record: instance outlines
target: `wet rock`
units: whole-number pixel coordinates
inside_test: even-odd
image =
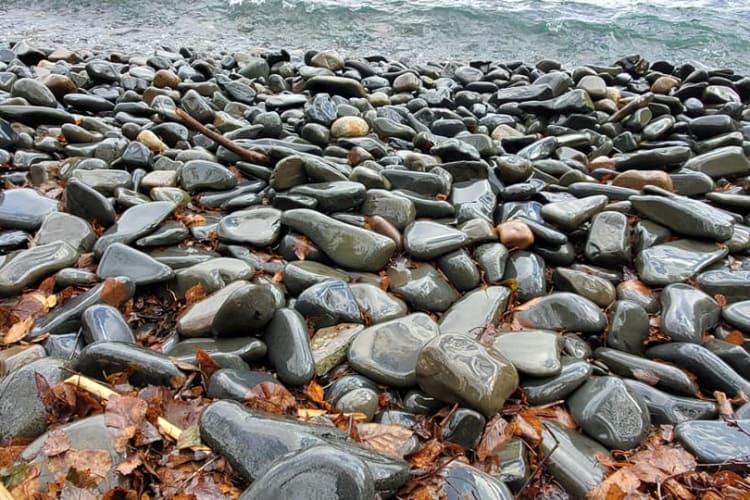
[[[269,286],[244,283],[238,287],[220,304],[211,324],[212,333],[218,337],[246,335],[267,325],[271,320],[277,305],[275,295]]]
[[[418,267],[411,268],[401,263],[388,266],[389,290],[393,293],[403,298],[413,309],[440,312],[447,310],[451,305],[459,299],[459,294],[442,276],[434,267],[428,264],[423,264]]]
[[[612,306],[609,311],[609,329],[607,337],[607,345],[612,348],[621,351],[633,354],[639,354],[643,349],[643,343],[649,332],[650,327],[648,314],[644,308],[637,303],[627,300],[618,300]]]
[[[687,161],[684,166],[685,169],[698,171],[708,175],[713,178],[738,175],[746,175],[750,173],[750,162],[744,153],[742,148],[738,146],[724,146],[694,157]]]
[[[281,223],[306,235],[330,257],[333,261],[342,266],[350,269],[368,271],[379,271],[391,257],[395,249],[395,243],[390,239],[374,232],[348,225],[314,211],[306,209],[295,209],[284,212],[281,219]],[[332,238],[331,234],[336,234],[337,238]]]
[[[277,241],[280,233],[280,223],[282,212],[271,207],[256,207],[246,210],[235,212],[222,218],[217,229],[217,234],[220,240],[229,242],[245,244],[262,247],[270,246]]]
[[[566,356],[561,357],[561,371],[553,377],[538,378],[534,377],[524,377],[520,385],[524,392],[530,404],[537,405],[541,405],[564,399],[584,383],[592,373],[592,366],[586,361]]]
[[[611,377],[596,377],[587,382],[570,397],[567,402],[573,416],[584,432],[604,445],[611,449],[619,449],[624,450],[634,448],[645,438],[651,425],[649,412],[645,403],[639,396],[629,391],[622,379]]]
[[[102,256],[97,269],[97,277],[102,278],[124,276],[132,280],[137,286],[157,283],[170,280],[174,277],[174,271],[168,266],[155,260],[150,256],[119,242],[108,245]]]
[[[628,263],[631,257],[630,243],[631,231],[626,216],[618,212],[606,211],[595,215],[588,233],[585,249],[585,254],[588,260],[595,264],[611,267]]]
[[[408,309],[405,303],[401,299],[389,294],[377,286],[361,283],[349,285],[361,312],[371,320],[373,324],[377,324],[408,315]]]
[[[175,204],[169,201],[157,201],[134,206],[124,211],[116,223],[107,230],[97,241],[94,247],[95,253],[100,257],[108,247],[115,243],[129,244],[152,231],[160,225],[172,212],[176,208]]]
[[[229,399],[244,402],[247,397],[249,392],[259,384],[277,384],[279,383],[270,373],[266,372],[253,371],[245,369],[222,368],[213,373],[210,379],[207,391],[207,396],[212,398],[221,399]]]
[[[411,387],[417,382],[415,373],[417,356],[424,345],[440,333],[438,326],[427,314],[417,313],[411,315],[375,325],[360,332],[352,342],[348,352],[349,363],[355,370],[378,382],[397,387]]]
[[[492,343],[492,348],[504,356],[521,374],[537,377],[550,377],[558,375],[562,371],[561,354],[563,340],[561,336],[555,332],[533,330],[521,331],[502,333],[496,336]]]
[[[83,337],[89,344],[100,341],[124,342],[125,343],[135,344],[136,340],[127,322],[118,309],[106,304],[99,304],[88,307],[84,312],[81,319]]]
[[[626,379],[625,383],[630,392],[638,395],[642,398],[649,410],[652,423],[658,424],[676,425],[684,421],[697,420],[710,420],[716,418],[717,412],[716,406],[711,402],[691,398],[675,396],[659,390],[645,383]]]
[[[722,311],[722,315],[723,319],[746,334],[750,333],[750,301],[741,301],[727,306]]]
[[[124,372],[128,374],[129,382],[137,386],[154,385],[164,385],[175,388],[180,386],[185,382],[186,376],[174,364],[168,357],[163,354],[133,344],[105,341],[90,344],[83,349],[75,361],[75,368],[82,373],[92,377],[98,378],[108,373]]]
[[[358,323],[362,321],[357,302],[348,284],[342,281],[329,280],[312,285],[300,294],[295,305],[295,309],[318,327],[325,327],[344,322]]]
[[[462,298],[453,304],[440,318],[440,333],[458,333],[476,337],[480,335],[488,325],[497,323],[505,312],[511,293],[508,288],[500,286],[490,286],[483,289],[474,290],[465,294]]]
[[[702,344],[704,335],[718,323],[720,312],[720,306],[715,300],[703,292],[685,284],[672,284],[664,288],[661,294],[662,309],[661,322],[661,330],[675,342],[690,342]]]
[[[52,212],[45,218],[34,239],[35,245],[43,245],[59,241],[64,241],[79,252],[88,252],[93,246],[96,236],[90,225],[85,221],[78,217],[67,214],[63,212]]]
[[[488,474],[478,469],[460,461],[452,461],[439,473],[441,485],[440,493],[447,498],[477,498],[497,500],[511,500],[513,496],[505,484]]]
[[[640,252],[635,261],[635,267],[642,281],[650,286],[661,286],[685,281],[691,276],[698,273],[710,265],[728,255],[728,250],[714,244],[682,239],[650,247]]]
[[[605,328],[606,319],[600,309],[591,301],[578,295],[566,292],[557,292],[546,296],[533,299],[517,307],[514,313],[514,321],[523,327],[541,329],[578,331],[584,333],[599,333]]]
[[[337,449],[326,446],[316,446],[299,453],[291,453],[282,457],[270,464],[260,479],[256,480],[248,490],[240,496],[244,500],[267,500],[305,496],[309,498],[328,498],[375,499],[374,482],[370,471],[362,460],[353,455],[343,454]]]
[[[750,457],[750,438],[746,432],[750,427],[750,420],[739,420],[733,425],[727,422],[719,421],[696,421],[681,422],[675,428],[675,436],[680,443],[702,463],[711,464],[719,464],[737,462],[746,462]]]
[[[677,233],[689,236],[725,241],[731,238],[734,220],[728,215],[700,201],[676,196],[669,198],[663,196],[649,195],[632,196],[629,201],[637,211],[650,219],[669,228]]]
[[[415,221],[408,226],[404,232],[404,244],[405,248],[414,259],[421,260],[432,260],[447,253],[461,248],[465,243],[467,238],[465,233],[441,224],[429,221]]]
[[[4,440],[15,437],[24,438],[35,438],[45,432],[47,425],[47,414],[43,403],[38,394],[36,379],[38,373],[51,385],[61,382],[66,375],[64,370],[66,366],[65,362],[56,359],[44,358],[30,363],[14,371],[0,381],[0,427],[0,438]]]
[[[310,342],[312,355],[315,365],[315,373],[319,376],[324,375],[339,365],[347,359],[347,354],[351,343],[354,339],[365,327],[362,325],[347,323],[343,323],[334,326],[320,329],[315,333]]]
[[[220,190],[225,189],[231,189],[237,185],[237,180],[228,169],[221,164],[205,160],[196,160],[187,161],[180,171],[181,187],[187,191],[194,192],[201,190],[208,189]]]
[[[222,304],[230,297],[232,293],[241,288],[247,283],[243,281],[236,281],[215,292],[202,300],[195,303],[184,311],[177,320],[177,330],[183,337],[199,337],[210,336],[212,331],[212,325],[215,317]]]
[[[21,189],[6,189],[0,193],[0,226],[7,229],[20,229],[29,231],[33,231],[38,229],[47,215],[57,210],[57,203],[53,200],[43,196],[31,189],[23,188]]]
[[[714,270],[702,273],[697,276],[696,281],[700,289],[711,296],[718,294],[722,294],[730,304],[731,303],[750,299],[750,271],[738,271]]]
[[[572,292],[587,298],[596,304],[601,307],[606,307],[614,301],[616,297],[616,291],[614,286],[608,281],[598,276],[584,272],[562,267],[558,267],[554,272],[552,277],[553,283],[558,290]]]
[[[599,360],[603,361],[612,372],[625,377],[630,377],[673,394],[689,396],[697,396],[698,392],[693,382],[688,375],[677,367],[613,349],[601,347],[595,350],[595,355]]]
[[[64,241],[58,241],[37,246],[27,250],[19,251],[11,260],[0,267],[0,297],[15,295],[25,288],[30,286],[58,270],[71,265],[77,261],[79,253]]]
[[[542,210],[542,216],[544,220],[564,230],[573,230],[577,228],[596,214],[602,211],[607,204],[608,200],[605,195],[596,195],[584,198],[567,201],[563,201],[545,204]]]
[[[514,367],[496,351],[486,348],[466,335],[447,333],[434,338],[423,347],[417,358],[416,373],[417,381],[423,390],[436,398],[449,403],[459,402],[482,413],[487,417],[494,415],[502,406],[507,398],[518,386],[518,375]]]
[[[295,385],[304,385],[312,379],[315,371],[315,365],[310,346],[310,342],[307,331],[307,326],[303,317],[296,310],[285,308],[276,310],[271,321],[266,328],[263,339],[268,347],[268,358],[272,366],[276,369],[279,379],[286,384]]]

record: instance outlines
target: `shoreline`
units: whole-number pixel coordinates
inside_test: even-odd
[[[12,494],[134,491],[169,497],[178,493],[235,498],[281,498],[300,491],[312,496],[433,498],[450,491],[460,498],[604,497],[615,494],[740,494],[748,491],[747,470],[710,465],[750,463],[750,158],[750,77],[629,56],[606,66],[566,66],[556,61],[404,64],[384,57],[348,58],[331,49],[291,55],[280,49],[206,56],[181,47],[139,55],[41,48],[24,40],[0,55],[0,253],[0,442],[11,450],[0,465],[0,481]]]

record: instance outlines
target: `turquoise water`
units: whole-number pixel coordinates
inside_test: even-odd
[[[744,0],[477,0],[341,0],[161,0],[139,1],[109,0],[58,1],[48,0],[5,0],[0,3],[0,40],[7,42],[23,37],[51,46],[118,48],[144,51],[162,45],[173,47],[184,45],[214,51],[280,46],[292,50],[335,48],[352,55],[381,54],[412,61],[429,60],[514,60],[535,61],[542,58],[553,58],[569,64],[582,63],[609,64],[623,56],[638,53],[650,60],[660,59],[747,71],[750,67],[750,1]]]

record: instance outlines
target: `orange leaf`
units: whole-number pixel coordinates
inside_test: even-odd
[[[45,456],[50,457],[56,456],[66,452],[70,449],[71,445],[70,439],[67,433],[58,429],[48,433],[43,446],[42,451]]]
[[[729,332],[723,340],[729,343],[736,345],[742,346],[745,342],[745,338],[743,334],[738,330],[733,330]]]
[[[524,438],[532,447],[536,447],[541,443],[542,437],[542,422],[530,411],[526,409],[522,409],[513,421],[515,435]]]
[[[617,471],[608,477],[601,483],[588,493],[587,497],[592,500],[596,499],[615,500],[621,500],[625,498],[629,498],[631,494],[637,492],[641,484],[637,476],[628,468],[624,468]]]
[[[495,415],[487,424],[478,448],[477,449],[477,456],[480,461],[485,461],[489,456],[497,451],[510,441],[513,436],[513,427],[504,419],[499,415]]]
[[[406,457],[409,462],[416,468],[426,468],[435,465],[437,459],[444,449],[444,445],[440,441],[433,439],[426,442],[420,449]]]
[[[313,380],[308,386],[305,393],[306,397],[311,401],[318,404],[322,404],[326,403],[324,396],[324,391],[322,386]]]
[[[112,459],[109,451],[102,449],[72,449],[61,455],[49,458],[47,465],[49,472],[56,478],[65,478],[69,473],[73,469],[85,475],[90,475],[92,482],[99,483],[106,475],[112,466]]]
[[[37,291],[34,291],[23,295],[11,310],[12,315],[16,321],[21,321],[30,317],[35,318],[49,311],[47,297],[43,294]]]
[[[258,410],[276,414],[281,414],[296,415],[297,411],[296,401],[292,395],[285,387],[280,384],[272,382],[261,382],[252,388],[245,396],[245,402],[248,407]]]
[[[204,289],[201,283],[197,283],[197,284],[188,289],[185,294],[186,303],[185,306],[187,308],[200,301],[204,299],[206,296]]]
[[[727,307],[728,302],[726,296],[722,294],[715,294],[714,297],[718,304],[723,308]]]
[[[367,447],[379,452],[393,457],[400,458],[404,455],[414,434],[411,430],[403,426],[395,424],[361,423],[357,426],[360,442]]]
[[[201,373],[204,379],[205,387],[207,387],[210,379],[213,374],[222,367],[204,350],[199,348],[196,351],[196,359]]]
[[[7,345],[22,340],[28,334],[34,322],[34,318],[30,316],[27,318],[12,325],[3,338],[3,343]]]
[[[127,288],[124,282],[114,278],[107,278],[104,283],[101,294],[103,303],[116,307],[123,303],[129,296]]]
[[[561,405],[558,405],[550,407],[533,407],[528,409],[539,418],[549,419],[554,421],[564,428],[572,429],[576,429],[577,425],[571,414]]]

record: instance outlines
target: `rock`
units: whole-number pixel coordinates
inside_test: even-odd
[[[527,301],[543,295],[546,289],[545,270],[546,270],[544,262],[536,253],[521,251],[517,251],[510,254],[508,258],[503,277],[503,279],[512,279],[516,281],[518,297],[520,301]]]
[[[546,456],[549,456],[548,463],[549,469],[556,481],[563,486],[568,493],[577,498],[585,498],[589,492],[602,482],[606,475],[606,471],[599,457],[609,458],[608,450],[595,441],[586,437],[574,430],[564,429],[553,422],[547,421],[542,431],[542,449]]]
[[[355,456],[341,453],[338,449],[323,445],[313,447],[304,451],[283,456],[270,464],[264,474],[257,480],[239,497],[245,500],[271,500],[281,498],[295,498],[303,496],[309,498],[342,498],[367,500],[375,498],[374,484],[371,472],[361,460]]]
[[[419,352],[426,343],[440,333],[438,326],[430,317],[422,313],[418,313],[372,326],[362,331],[353,339],[348,352],[348,361],[355,370],[378,382],[396,387],[410,387],[416,385],[416,363]]]
[[[369,131],[369,127],[366,121],[361,118],[353,116],[345,116],[337,119],[331,126],[331,135],[336,138],[341,137],[363,137],[367,135]]]
[[[634,208],[640,213],[652,220],[669,228],[677,233],[692,237],[712,239],[719,241],[724,241],[732,237],[734,219],[725,213],[697,200],[675,196],[670,198],[653,195],[642,195],[640,196],[632,196],[629,200]]]
[[[366,315],[373,324],[377,324],[408,315],[408,308],[402,300],[388,293],[376,286],[362,283],[349,285],[362,314]]]
[[[106,304],[97,304],[89,307],[85,310],[81,318],[83,336],[88,344],[101,341],[121,342],[135,344],[136,340],[127,322],[118,309]]]
[[[237,336],[247,335],[256,330],[262,329],[271,321],[277,306],[276,298],[270,286],[242,283],[242,286],[237,287],[221,304],[218,308],[211,324],[211,329],[216,337]]]
[[[403,298],[414,309],[441,312],[446,310],[459,299],[459,294],[442,276],[433,266],[426,264],[411,269],[401,262],[388,267],[389,288],[391,292]]]
[[[746,334],[750,333],[750,301],[742,301],[729,305],[722,310],[722,315],[723,319]]]
[[[605,211],[594,216],[589,230],[585,248],[585,254],[589,261],[595,264],[610,267],[626,264],[630,261],[631,255],[630,243],[631,231],[626,216],[620,213],[611,211]]]
[[[42,106],[52,108],[56,108],[58,104],[55,96],[49,88],[39,81],[31,78],[19,78],[13,85],[11,91],[11,95],[15,97],[22,97],[30,104],[36,106]]]
[[[57,211],[57,204],[54,200],[44,197],[32,189],[23,188],[19,189],[6,189],[0,193],[0,226],[7,229],[20,229],[30,231],[34,231],[38,229],[47,215],[53,212]]]
[[[0,381],[0,428],[0,439],[5,440],[12,438],[35,438],[45,432],[47,425],[47,413],[44,404],[38,395],[37,376],[43,377],[49,385],[53,385],[62,381],[66,376],[66,365],[64,361],[50,358],[43,358],[25,365],[12,372]]]
[[[69,180],[66,186],[64,202],[66,210],[70,213],[78,216],[86,220],[92,220],[105,227],[111,226],[115,221],[115,211],[110,202],[100,193],[79,180],[74,178]]]
[[[605,364],[612,372],[625,377],[630,377],[661,389],[670,393],[694,397],[698,395],[697,389],[692,381],[685,372],[674,366],[644,358],[640,356],[602,347],[595,350],[595,356]]]
[[[343,323],[334,326],[320,329],[313,336],[310,343],[311,351],[315,366],[315,371],[318,376],[324,375],[339,365],[347,359],[347,354],[351,343],[354,339],[365,327],[361,325],[350,323]]]
[[[54,272],[71,265],[77,261],[79,254],[75,249],[62,240],[34,247],[27,250],[21,250],[0,268],[0,297],[18,294],[21,290],[34,284]]]
[[[729,303],[733,303],[750,299],[750,271],[739,271],[713,270],[702,273],[697,276],[696,281],[700,289],[711,296],[718,294],[722,294]]]
[[[661,286],[685,281],[691,276],[700,272],[710,265],[726,256],[728,252],[727,248],[718,247],[714,244],[701,242],[693,240],[681,239],[653,246],[640,252],[635,261],[635,266],[641,280],[645,283],[652,286]]]
[[[724,146],[689,159],[684,165],[685,169],[698,171],[708,175],[713,178],[718,178],[728,176],[737,176],[750,174],[750,162],[744,153],[742,148],[738,146]]]
[[[498,235],[501,243],[511,249],[519,249],[523,250],[529,248],[534,242],[534,235],[528,225],[518,220],[510,220],[497,226]]]
[[[120,342],[103,341],[87,345],[80,353],[75,362],[75,368],[82,373],[95,378],[99,378],[108,373],[124,372],[128,374],[128,379],[130,383],[137,386],[154,385],[164,385],[174,388],[180,387],[185,381],[186,377],[166,355],[139,346]]]
[[[658,345],[650,348],[646,351],[646,356],[652,359],[659,359],[673,364],[679,367],[690,370],[696,376],[701,387],[711,391],[716,390],[725,391],[730,398],[739,393],[750,394],[750,382],[742,377],[729,365],[715,354],[703,346],[691,343],[679,342],[672,342],[667,344]]]
[[[498,243],[488,243],[477,246],[472,254],[480,269],[484,274],[484,279],[489,283],[495,284],[501,282],[505,272],[505,268],[509,253],[507,248],[503,245]]]
[[[379,397],[377,391],[367,388],[359,388],[346,393],[339,398],[336,403],[336,408],[340,411],[346,413],[360,413],[364,414],[367,421],[371,420],[378,409],[379,403]]]
[[[184,311],[177,320],[177,330],[183,337],[197,337],[210,336],[212,331],[212,325],[218,311],[226,300],[237,290],[248,283],[244,281],[235,281],[217,291],[205,298],[193,304]]]
[[[210,161],[197,159],[186,162],[180,171],[181,187],[187,191],[192,192],[208,189],[220,190],[225,189],[231,189],[237,185],[237,179],[227,168],[220,164]]]
[[[629,188],[639,190],[648,185],[656,186],[669,191],[674,191],[673,180],[668,173],[660,170],[629,170],[619,174],[613,179],[612,184],[614,186]]]
[[[408,226],[404,232],[404,246],[408,253],[414,258],[418,260],[432,260],[444,254],[460,248],[465,244],[467,238],[465,233],[441,224],[429,221],[415,221]]]
[[[125,276],[132,280],[137,286],[157,283],[169,280],[174,277],[174,271],[168,266],[157,261],[150,256],[121,243],[114,243],[107,246],[102,256],[97,269],[97,276],[103,279],[109,277]]]
[[[686,284],[677,283],[666,286],[661,294],[662,309],[661,322],[661,330],[675,342],[691,342],[699,344],[703,344],[703,337],[718,323],[720,314],[720,306],[715,300],[706,294]]]
[[[608,200],[605,195],[596,195],[574,200],[549,203],[543,206],[542,211],[542,217],[548,222],[564,230],[573,230],[577,228],[596,214],[602,211],[607,204]]]
[[[638,446],[648,433],[651,423],[647,406],[640,396],[630,392],[622,379],[611,377],[597,377],[588,381],[571,396],[567,402],[573,416],[584,432],[610,449],[627,450]]]
[[[614,349],[633,354],[639,354],[643,349],[643,343],[649,332],[650,327],[648,314],[642,306],[629,300],[619,300],[613,303],[609,311],[609,329],[606,342],[608,346]]]
[[[218,401],[208,406],[201,415],[200,426],[202,441],[213,449],[225,456],[239,474],[247,480],[253,481],[260,477],[274,460],[288,453],[298,453],[316,446],[327,445],[333,446],[339,454],[351,454],[363,461],[373,477],[376,491],[395,491],[408,480],[408,465],[403,461],[391,458],[346,442],[346,435],[334,427],[301,424],[293,420],[283,419],[249,411],[239,403],[224,401]]]
[[[750,420],[738,420],[732,423],[720,421],[695,421],[682,422],[675,427],[675,436],[680,443],[702,463],[709,464],[740,462],[746,462],[750,457],[750,437],[747,432],[750,427]]]
[[[588,362],[579,359],[563,356],[561,359],[561,371],[556,375],[552,377],[540,378],[525,377],[521,382],[521,386],[530,404],[537,405],[542,405],[563,399],[580,387],[592,373],[592,367]]]
[[[478,445],[482,436],[486,421],[484,417],[479,413],[473,410],[466,408],[457,408],[448,418],[443,430],[443,440],[456,444],[468,450],[475,449]]]
[[[460,461],[451,461],[439,474],[439,494],[447,498],[478,498],[490,500],[509,500],[514,497],[505,484],[488,474],[478,469]]]
[[[497,323],[505,312],[511,293],[508,288],[500,286],[490,286],[483,289],[473,290],[467,293],[450,307],[442,316],[439,323],[441,333],[455,333],[464,334],[474,337],[478,337],[488,325],[493,325]]]
[[[556,289],[563,291],[572,292],[585,297],[601,307],[606,307],[612,303],[616,297],[616,291],[614,286],[608,281],[598,276],[581,271],[562,267],[558,267],[554,272],[552,278],[553,283]]]
[[[295,309],[318,327],[325,327],[344,322],[358,323],[362,321],[357,302],[348,284],[342,281],[329,280],[312,285],[300,294],[295,305]]]
[[[305,319],[294,309],[282,308],[275,312],[273,318],[266,328],[263,339],[268,347],[268,358],[272,366],[276,369],[279,379],[286,384],[295,385],[304,385],[312,379],[315,371],[315,366],[310,346]]]
[[[533,299],[517,307],[513,315],[514,322],[525,328],[538,329],[578,331],[584,333],[600,333],[605,327],[606,319],[600,309],[590,300],[575,294],[564,292],[556,292],[549,295]]]
[[[276,209],[268,207],[255,207],[248,210],[234,212],[222,218],[217,229],[217,233],[220,240],[230,242],[245,244],[262,247],[273,245],[278,239],[280,232],[280,223],[282,212]]]
[[[434,338],[423,347],[417,358],[416,373],[417,381],[423,390],[436,398],[449,403],[457,402],[479,411],[489,418],[495,414],[503,405],[506,399],[518,386],[518,375],[514,367],[496,351],[486,348],[466,335],[447,333]]]
[[[537,377],[549,377],[559,375],[562,369],[561,359],[562,337],[555,332],[551,332],[535,330],[520,331],[501,333],[495,337],[492,343],[492,348],[501,354],[522,374]]]
[[[90,225],[85,221],[78,217],[62,212],[51,212],[44,220],[36,235],[34,242],[37,245],[43,245],[59,241],[64,241],[79,252],[86,252],[92,249],[96,236]]]
[[[134,206],[124,211],[116,223],[107,230],[97,241],[94,247],[95,254],[100,257],[108,247],[114,243],[130,244],[139,238],[149,233],[159,226],[176,208],[175,203],[168,201],[157,201]]]
[[[283,213],[281,223],[306,235],[337,264],[350,269],[368,271],[380,271],[392,255],[395,249],[395,243],[390,239],[374,232],[348,225],[314,211],[306,209],[293,209]],[[332,238],[331,234],[336,234],[337,238]]]
[[[381,189],[370,189],[366,192],[365,199],[360,209],[362,214],[372,216],[381,216],[401,231],[414,221],[416,214],[414,202],[397,194]]]
[[[642,382],[626,379],[625,383],[629,391],[640,396],[648,407],[651,417],[651,421],[655,424],[677,425],[681,422],[692,420],[708,420],[716,418],[717,412],[716,405],[709,401],[671,395]]]
[[[246,400],[249,392],[259,384],[280,384],[270,373],[264,372],[252,371],[245,369],[222,368],[214,372],[211,376],[207,390],[207,396],[212,398],[221,399],[230,399],[242,402]]]

